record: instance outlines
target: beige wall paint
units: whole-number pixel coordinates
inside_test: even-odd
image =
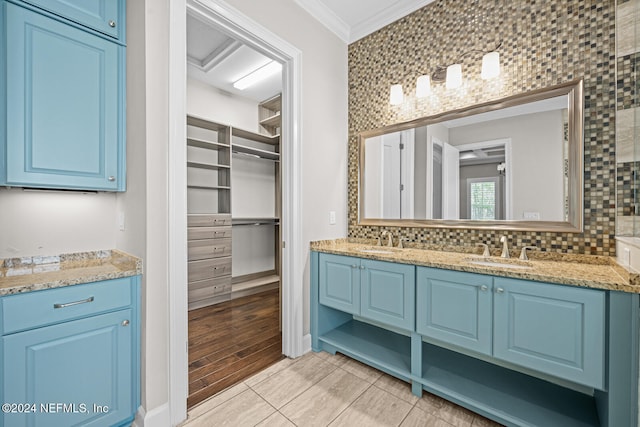
[[[116,240],[116,195],[112,193],[97,193],[34,191],[24,191],[20,189],[0,189],[0,258],[6,258],[39,255],[52,255],[114,248]]]
[[[218,89],[197,80],[188,78],[187,81],[187,113],[223,124],[233,126],[253,132],[258,132],[258,103],[249,99],[223,93]]]
[[[347,228],[347,45],[324,27],[291,0],[275,0],[268,2],[258,2],[251,0],[229,0],[228,4],[302,51],[302,174],[302,212],[303,234],[302,239],[307,259],[303,277],[292,279],[302,282],[304,287],[304,333],[309,333],[309,280],[308,241],[346,237]],[[329,213],[336,210],[337,225],[329,225]]]

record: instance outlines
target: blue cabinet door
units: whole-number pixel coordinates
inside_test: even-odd
[[[493,280],[491,276],[421,267],[417,268],[416,331],[420,334],[438,341],[451,344],[483,354],[491,355],[492,332],[492,284]]]
[[[29,187],[123,191],[125,187],[124,142],[124,47],[97,36],[7,2],[3,2],[5,35],[3,48],[6,60],[2,78],[6,97],[6,109],[3,119],[6,129],[0,174],[0,184]]]
[[[36,404],[34,413],[3,413],[3,426],[64,427],[75,425],[92,426],[105,426],[118,425],[131,417],[135,410],[134,382],[137,377],[134,367],[133,358],[134,321],[131,308],[119,311],[41,328],[2,337],[3,374],[3,402]]]
[[[343,311],[354,314],[360,314],[360,259],[346,256],[343,256],[320,253],[319,272],[319,302],[324,305]]]
[[[535,370],[599,389],[604,388],[605,326],[605,293],[597,290],[546,284],[514,279],[496,278],[494,282],[494,357]]]
[[[414,330],[415,324],[415,269],[414,265],[409,265],[362,259],[361,264],[361,290],[361,308],[360,313],[362,317],[381,322],[389,325],[408,330]]]
[[[124,0],[23,0],[34,5],[77,23],[105,34],[117,39],[121,37],[124,33],[124,24],[125,4]]]

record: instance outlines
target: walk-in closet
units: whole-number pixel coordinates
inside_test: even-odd
[[[186,124],[187,176],[189,367],[189,395],[187,405],[191,407],[282,358],[281,317],[281,149],[282,73],[280,64],[252,48],[233,39],[198,16],[187,14],[187,117]]]

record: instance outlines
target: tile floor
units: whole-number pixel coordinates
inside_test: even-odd
[[[240,383],[221,392],[191,409],[183,427],[220,426],[348,426],[455,427],[495,427],[500,425],[426,392],[419,398],[413,395],[408,384],[342,355],[331,355],[325,352],[315,353],[311,352],[298,359],[285,359]]]

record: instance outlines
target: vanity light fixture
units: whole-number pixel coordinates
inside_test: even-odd
[[[483,54],[482,60],[481,79],[486,80],[494,78],[500,75],[500,56],[498,50],[502,44],[501,42],[493,49],[488,51],[473,49],[463,53],[458,58],[453,64],[445,65],[438,65],[431,75],[431,80],[435,82],[445,82],[447,89],[459,88],[462,84],[462,70],[461,59],[466,56],[475,53],[479,53]]]
[[[390,91],[390,104],[393,105],[401,105],[404,99],[402,85],[400,84],[395,84],[391,86]]]
[[[239,79],[233,83],[233,87],[239,90],[243,90],[260,82],[275,74],[280,72],[282,69],[282,65],[277,62],[272,60],[264,65],[255,70],[243,77]]]
[[[431,79],[429,75],[422,75],[417,78],[416,89],[416,98],[423,98],[427,96],[431,93]]]

